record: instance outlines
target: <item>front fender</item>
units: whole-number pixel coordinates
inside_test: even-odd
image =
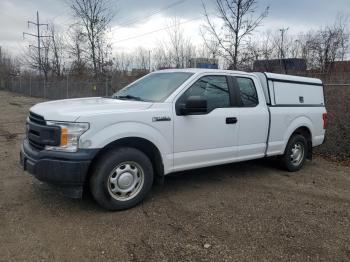
[[[171,153],[172,145],[169,143],[167,138],[157,129],[151,126],[144,123],[134,122],[121,122],[108,126],[100,130],[88,139],[91,141],[91,148],[102,148],[111,143],[117,140],[122,138],[133,137],[137,137],[145,139],[153,143],[159,150],[163,154],[167,154]]]
[[[118,122],[99,130],[90,136],[89,132],[85,134],[85,136],[81,137],[81,144],[84,145],[89,144],[88,148],[103,148],[109,144],[123,138],[133,137],[142,138],[147,140],[155,145],[158,149],[162,157],[164,168],[166,174],[173,164],[172,153],[172,132],[170,127],[162,132],[158,129],[150,125],[144,123],[138,122]]]

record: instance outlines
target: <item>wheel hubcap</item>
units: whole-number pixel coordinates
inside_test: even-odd
[[[124,201],[129,200],[136,196],[142,188],[144,181],[144,174],[143,170],[137,163],[133,162],[122,162],[118,166],[114,168],[110,174],[107,184],[110,195],[114,198],[120,201]]]
[[[299,142],[295,144],[294,145],[292,148],[290,157],[291,161],[292,164],[296,166],[301,165],[299,164],[303,161],[304,155],[304,145],[301,143]]]
[[[119,178],[117,182],[119,187],[119,188],[123,189],[127,189],[128,188],[132,185],[134,179],[132,174],[127,172],[126,173],[122,173]]]

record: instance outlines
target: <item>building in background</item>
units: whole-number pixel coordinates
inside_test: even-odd
[[[288,58],[286,59],[280,59],[262,60],[258,60],[254,61],[253,67],[253,71],[258,72],[264,72],[283,73],[290,73],[305,72],[307,69],[306,59],[292,58]]]
[[[199,58],[193,58],[191,59],[190,60],[190,67],[193,68],[199,68],[214,69],[218,69],[218,59]]]
[[[151,72],[147,69],[142,69],[134,68],[129,72],[127,73],[131,76],[134,76],[141,77],[148,74],[149,73]]]

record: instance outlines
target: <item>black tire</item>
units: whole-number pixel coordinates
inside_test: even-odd
[[[97,161],[93,166],[90,181],[90,190],[95,200],[103,207],[109,210],[121,210],[130,208],[136,205],[142,201],[150,190],[153,182],[153,167],[151,162],[147,156],[138,149],[123,147],[109,150],[99,157]],[[128,193],[112,192],[112,190],[124,190],[120,183],[128,184],[132,185],[125,190],[133,190],[135,191],[128,196],[132,199],[128,199],[127,195],[123,196],[117,194],[126,194]],[[127,167],[130,172],[129,173],[126,169]],[[135,172],[137,177],[135,180]],[[143,180],[139,178],[143,176]],[[125,200],[121,200],[124,196]],[[143,182],[136,182],[139,180]],[[135,187],[133,186],[135,182]]]
[[[283,168],[290,172],[295,172],[300,170],[303,166],[306,159],[306,157],[308,153],[307,141],[305,137],[301,135],[297,134],[295,134],[290,138],[286,147],[284,155],[281,156],[281,163]],[[293,153],[293,149],[295,150],[300,148],[295,146],[300,146],[302,149],[302,155],[294,154],[300,156],[300,160],[298,157],[292,157]]]

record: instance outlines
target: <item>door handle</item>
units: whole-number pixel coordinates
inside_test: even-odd
[[[236,117],[227,117],[226,120],[226,124],[236,124],[238,120]]]

